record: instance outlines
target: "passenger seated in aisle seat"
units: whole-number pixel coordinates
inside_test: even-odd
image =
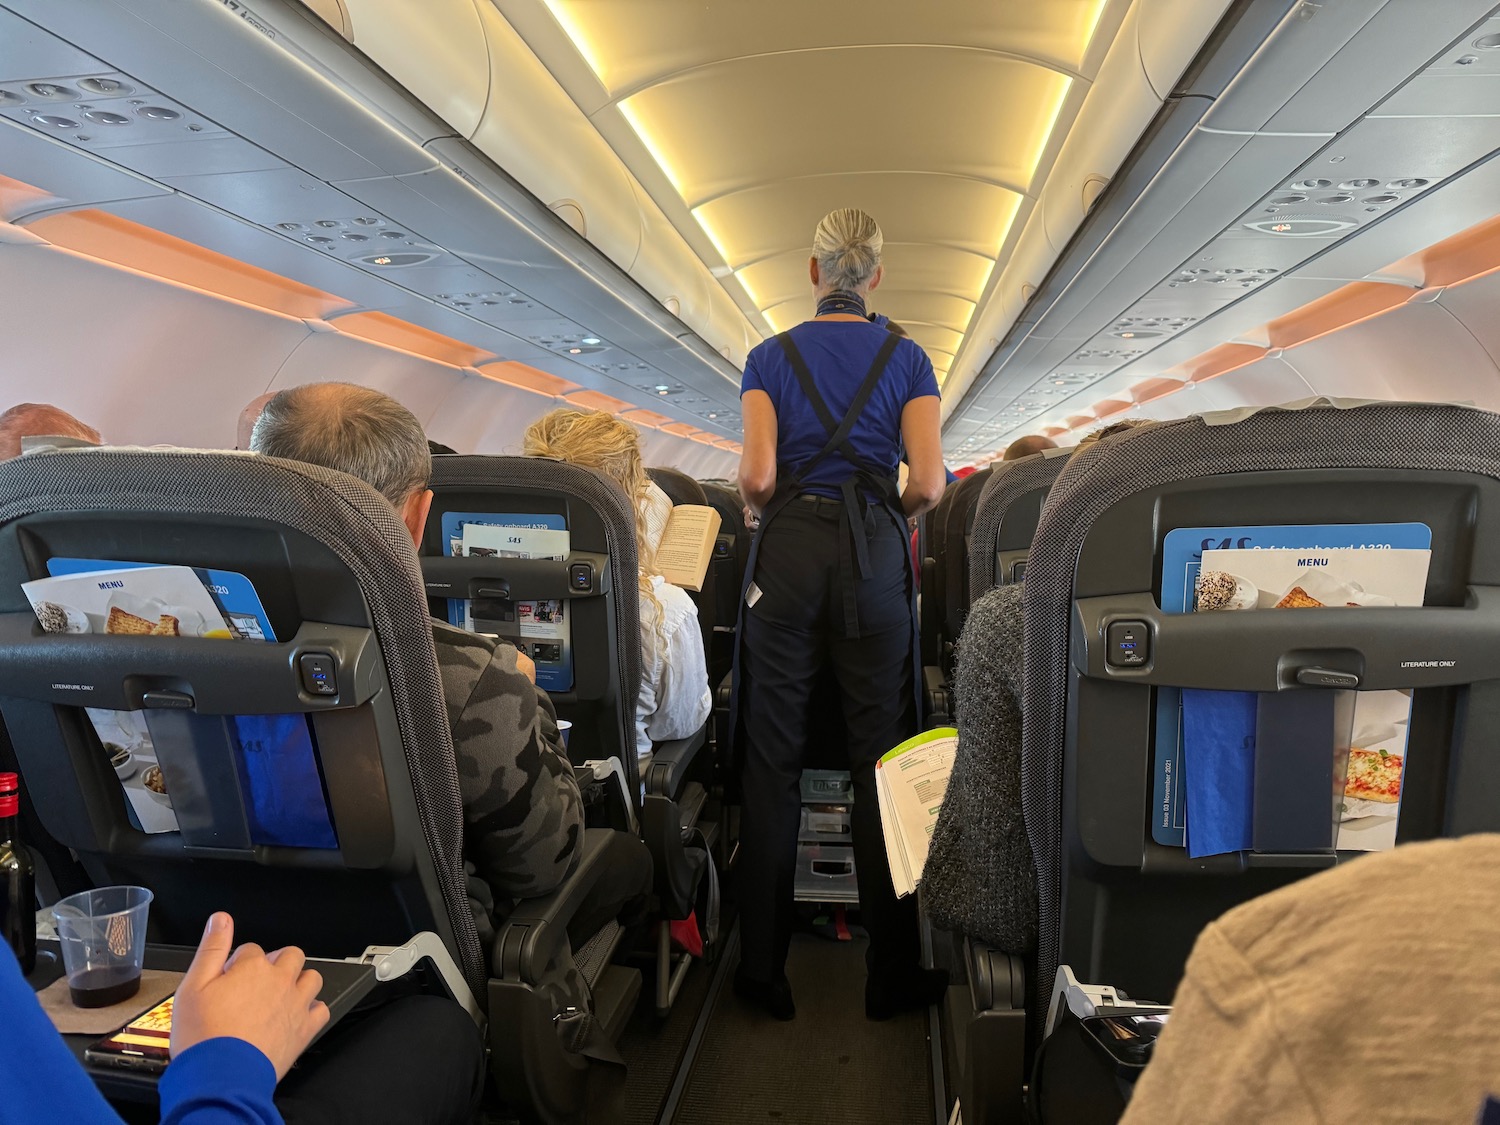
[[[637,754],[643,776],[652,756],[652,743],[689,737],[704,725],[712,709],[705,654],[695,606],[687,592],[654,573],[654,559],[671,504],[650,480],[641,457],[638,432],[631,425],[602,412],[560,408],[539,419],[526,431],[524,449],[527,456],[550,457],[601,472],[620,485],[635,506],[639,572],[642,675],[636,710]]]
[[[302,951],[288,947],[267,954],[254,944],[233,949],[233,921],[227,914],[213,914],[193,961],[175,993],[170,1061],[159,1083],[161,1125],[318,1125],[346,1121],[383,1121],[456,1125],[470,1121],[482,1094],[485,1071],[483,1044],[476,1026],[463,1009],[449,999],[418,995],[396,1000],[372,1012],[344,1035],[348,1016],[289,1077],[288,1073],[329,1018],[328,1008],[318,999],[321,975],[305,967]],[[53,1120],[101,1125],[122,1123],[49,1021],[8,946],[0,942],[0,1005],[7,1034],[6,1050],[0,1053],[0,1121],[8,1125]]]
[[[94,429],[57,407],[49,404],[21,403],[0,414],[0,461],[12,459],[22,454],[22,439],[38,437],[61,437],[97,445],[103,443],[100,434]]]
[[[1008,445],[1001,457],[1001,461],[1013,461],[1056,447],[1056,443],[1051,439],[1041,435],[1028,435],[1017,439]]]
[[[1200,933],[1175,996],[1173,1012],[1122,1119],[1122,1125],[1192,1125],[1208,1120],[1266,1125],[1475,1122],[1488,1097],[1500,1091],[1500,1056],[1493,1022],[1500,996],[1500,970],[1495,965],[1496,903],[1500,901],[1500,834],[1399,845],[1312,876],[1235,908]]]
[[[935,925],[981,939],[1010,953],[1028,953],[1035,948],[1038,909],[1035,870],[1024,822],[1021,797],[1023,586],[1018,583],[989,590],[972,604],[958,643],[954,685],[958,749],[949,785],[934,831],[922,881],[924,907]],[[1089,434],[1078,445],[1079,451],[1103,438],[1146,423],[1130,418]]]
[[[549,697],[534,685],[534,666],[510,646],[434,620],[433,637],[453,739],[465,821],[464,847],[470,896],[481,941],[487,949],[495,934],[494,916],[508,913],[508,900],[546,895],[565,879],[577,857],[584,827],[582,800]],[[392,503],[415,543],[419,543],[433,495],[428,488],[432,459],[420,423],[404,406],[380,392],[341,382],[289,388],[269,400],[254,429],[250,448],[257,453],[320,465],[363,479]],[[599,880],[598,893],[609,897],[574,916],[601,925],[615,917],[625,904],[650,892],[652,863],[643,843],[619,833],[611,858],[612,876]]]

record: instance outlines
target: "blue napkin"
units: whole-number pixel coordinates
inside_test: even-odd
[[[1258,698],[1256,693],[1197,689],[1182,690],[1183,725],[1182,760],[1187,809],[1186,843],[1189,856],[1195,858],[1252,848],[1256,721]]]

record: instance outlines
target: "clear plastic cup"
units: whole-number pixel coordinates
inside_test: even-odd
[[[145,888],[133,886],[113,886],[82,892],[59,901],[52,909],[73,1004],[81,1008],[106,1007],[128,999],[138,991],[146,942],[146,927],[152,892]]]
[[[569,747],[569,738],[572,725],[571,721],[559,719],[557,723],[562,741],[565,749]]]

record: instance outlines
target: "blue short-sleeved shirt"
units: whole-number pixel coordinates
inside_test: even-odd
[[[862,460],[894,477],[901,457],[901,414],[908,401],[940,393],[930,359],[914,341],[904,338],[897,345],[880,382],[849,435],[849,444]],[[808,321],[789,331],[834,419],[842,421],[883,343],[890,337],[886,328],[869,322],[843,321]],[[780,342],[772,337],[750,352],[743,375],[742,393],[758,389],[768,393],[776,410],[778,427],[777,463],[782,471],[797,472],[821,450],[830,436],[803,392]],[[836,497],[839,485],[856,471],[837,450],[810,470],[801,490]]]

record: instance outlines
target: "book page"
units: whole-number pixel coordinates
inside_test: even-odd
[[[887,860],[891,873],[894,890],[898,898],[907,896],[915,891],[915,884],[906,855],[902,847],[900,831],[894,830],[896,818],[892,805],[887,775],[877,767],[876,776],[876,790],[882,825],[891,825],[892,829],[884,832]]]
[[[656,570],[666,581],[692,591],[700,591],[721,521],[717,509],[702,505],[678,505],[673,507],[656,554]]]

